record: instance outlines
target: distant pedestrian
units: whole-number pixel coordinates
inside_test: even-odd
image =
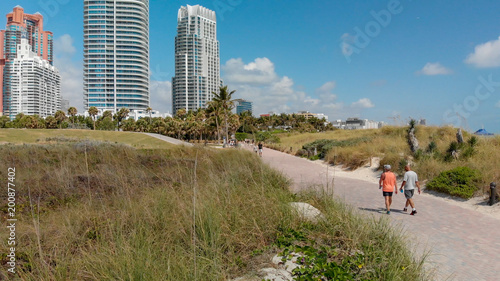
[[[262,157],[263,150],[263,146],[262,143],[259,142],[258,146],[259,152],[259,156]]]
[[[397,195],[397,186],[395,173],[391,172],[391,166],[389,165],[384,165],[384,169],[385,171],[381,176],[379,182],[379,189],[382,189],[384,198],[385,198],[385,202],[387,213],[388,214],[390,214],[390,207],[392,203],[392,196],[394,191]]]
[[[256,154],[258,153],[258,150],[256,145],[253,145],[253,149]]]
[[[411,215],[413,215],[417,214],[417,213],[413,199],[414,191],[416,186],[418,188],[418,192],[420,195],[421,191],[420,185],[418,179],[418,175],[413,171],[411,169],[410,165],[406,165],[405,168],[406,173],[405,171],[403,182],[402,182],[400,191],[403,193],[403,187],[404,189],[404,193],[407,200],[406,201],[403,211],[407,212],[407,209],[409,205],[413,208],[412,209]]]

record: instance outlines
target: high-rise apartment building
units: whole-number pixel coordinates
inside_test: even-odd
[[[221,85],[220,72],[220,58],[219,43],[217,39],[216,18],[215,12],[199,5],[193,6],[188,5],[179,9],[178,16],[177,35],[175,39],[175,77],[172,78],[172,87],[173,113],[180,109],[193,110],[200,108],[206,108],[206,104],[213,99],[213,92],[218,92]]]
[[[24,9],[20,6],[16,6],[11,13],[7,14],[7,20],[6,29],[0,31],[0,87],[1,91],[0,96],[0,117],[2,114],[12,117],[11,107],[12,97],[12,74],[8,71],[12,70],[13,59],[17,58],[17,47],[23,37],[26,39],[33,52],[44,60],[48,61],[52,66],[53,60],[53,34],[49,31],[44,31],[43,26],[43,17],[40,13],[30,14],[25,14]]]
[[[86,109],[93,106],[97,107],[101,111],[110,110],[114,112],[124,107],[133,110],[144,110],[148,108],[150,103],[149,92],[150,87],[149,56],[149,0],[84,0],[84,104]]]
[[[6,67],[10,76],[10,84],[11,91],[9,107],[9,116],[14,117],[19,113],[23,113],[26,115],[38,115],[43,118],[55,115],[56,111],[61,109],[61,79],[58,70],[48,61],[41,58],[34,53],[26,38],[22,38],[21,43],[17,45],[17,57]]]
[[[235,102],[237,103],[236,108],[236,112],[238,115],[244,112],[249,112],[251,115],[252,113],[253,109],[253,103],[249,101],[241,99],[236,99]]]

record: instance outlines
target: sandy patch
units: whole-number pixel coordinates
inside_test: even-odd
[[[432,191],[427,191],[424,186],[421,196],[430,197],[464,208],[476,211],[500,220],[500,203],[497,203],[492,206],[488,206],[489,195],[482,196],[473,198],[468,200],[452,197],[448,195]],[[379,163],[379,158],[373,158],[371,166],[367,165],[352,171],[344,168],[341,165],[333,166],[326,163],[322,160],[313,161],[319,165],[322,165],[325,170],[328,167],[330,173],[334,174],[334,177],[356,179],[370,182],[378,185],[378,183],[381,171],[378,171]],[[399,187],[402,181],[398,181],[398,185]]]

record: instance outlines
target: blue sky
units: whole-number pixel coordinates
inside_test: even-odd
[[[328,115],[330,120],[358,117],[393,123],[404,123],[410,118],[426,118],[429,123],[435,125],[453,124],[473,132],[483,126],[490,131],[500,134],[500,1],[489,0],[467,1],[396,0],[370,1],[365,0],[311,1],[228,0],[192,1],[150,0],[151,103],[153,108],[164,112],[171,111],[170,81],[174,71],[174,40],[176,33],[177,12],[180,6],[199,4],[218,12],[218,38],[221,44],[221,65],[224,82],[237,91],[235,97],[254,101],[254,113],[311,111]],[[45,17],[45,29],[53,32],[56,38],[55,61],[63,76],[63,96],[79,109],[83,109],[82,79],[83,21],[83,1],[69,0],[9,0],[0,2],[1,11],[5,15],[16,5],[21,5],[27,13],[41,12]],[[1,16],[0,27],[5,27],[5,16]]]

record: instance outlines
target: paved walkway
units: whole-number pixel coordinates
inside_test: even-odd
[[[407,233],[414,234],[416,243],[431,250],[431,254],[427,264],[436,268],[437,272],[436,280],[477,281],[483,280],[494,281],[500,280],[500,221],[484,214],[447,203],[429,196],[415,196],[415,202],[418,213],[415,217],[401,211],[406,199],[400,194],[395,196],[392,204],[393,209],[390,216],[381,212],[385,209],[383,198],[377,184],[359,180],[345,178],[333,177],[334,172],[333,168],[327,169],[311,161],[269,149],[264,149],[263,156],[263,161],[272,167],[280,171],[293,180],[292,190],[297,191],[313,185],[320,185],[331,188],[336,196],[342,198],[349,204],[369,215],[390,217],[393,223],[401,224]]]
[[[160,134],[148,133],[143,133],[149,136],[154,137],[161,140],[177,145],[180,145],[193,146],[193,144],[186,142],[173,138],[165,136]]]

